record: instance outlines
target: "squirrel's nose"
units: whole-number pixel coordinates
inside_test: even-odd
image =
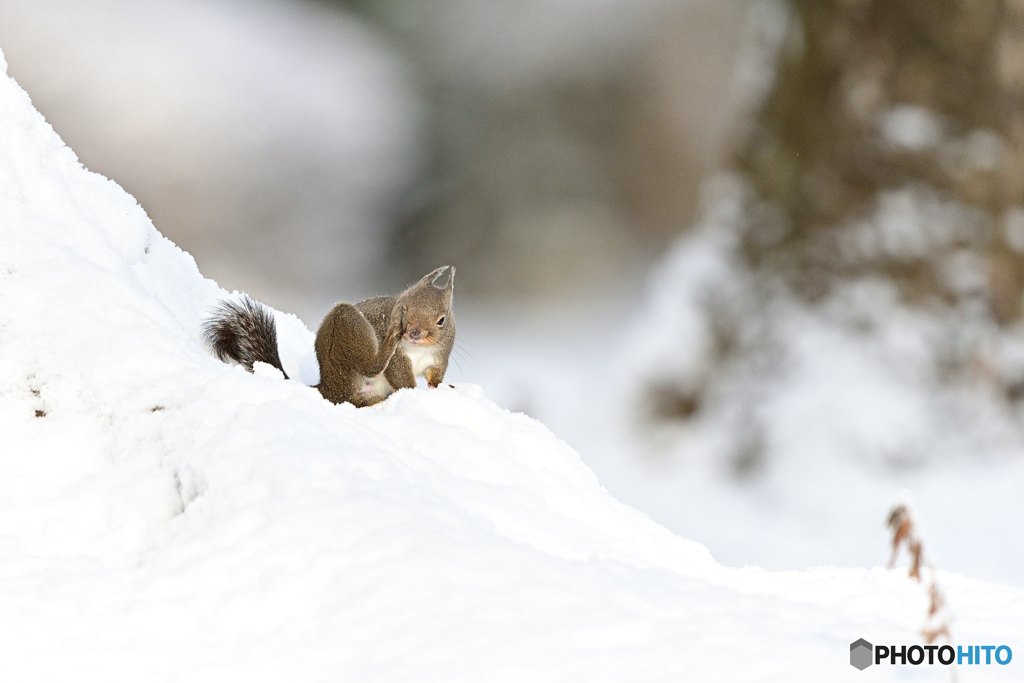
[[[425,336],[425,332],[423,330],[416,328],[412,328],[407,331],[408,336],[413,340],[417,340]]]

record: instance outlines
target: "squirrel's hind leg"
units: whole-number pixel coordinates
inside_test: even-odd
[[[315,348],[321,374],[320,392],[327,399],[335,403],[348,402],[359,407],[376,403],[385,398],[390,393],[390,386],[380,377],[394,354],[401,335],[400,320],[391,325],[382,343],[378,345],[378,340],[370,324],[357,308],[348,303],[338,303],[325,317],[317,334]]]

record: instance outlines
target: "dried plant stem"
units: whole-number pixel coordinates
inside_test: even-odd
[[[932,644],[942,636],[952,646],[953,640],[950,629],[951,616],[947,608],[947,601],[936,580],[936,573],[933,566],[925,560],[922,542],[918,535],[913,516],[907,504],[896,504],[890,511],[887,524],[892,534],[892,552],[888,565],[890,569],[894,567],[901,547],[905,547],[911,558],[911,566],[908,576],[924,584],[921,568],[927,566],[929,604],[928,611],[921,633],[927,644]],[[956,683],[957,677],[955,664],[950,667],[951,680]]]

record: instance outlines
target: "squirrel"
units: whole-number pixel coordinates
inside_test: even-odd
[[[354,304],[338,303],[325,316],[317,332],[314,346],[322,377],[316,387],[323,397],[334,403],[348,402],[358,407],[374,405],[401,388],[415,388],[417,377],[423,376],[430,387],[436,387],[442,382],[455,341],[456,329],[452,308],[455,267],[441,266],[397,296],[378,296]],[[203,339],[214,355],[222,361],[237,363],[252,373],[254,362],[265,362],[277,368],[287,378],[278,353],[276,325],[273,315],[267,307],[243,295],[240,302],[222,301],[203,324]],[[447,285],[441,289],[433,284],[446,269],[450,269]]]

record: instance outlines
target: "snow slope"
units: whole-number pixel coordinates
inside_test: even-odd
[[[405,63],[363,22],[324,3],[287,0],[0,0],[0,43],[6,51],[11,73],[32,93],[33,101],[90,167],[120,181],[142,201],[163,232],[189,248],[206,271],[235,286],[261,290],[287,299],[310,297],[297,292],[328,286],[361,289],[384,261],[386,229],[419,160],[418,106]]]
[[[160,235],[135,201],[115,184],[82,168],[11,78],[1,77],[0,88],[0,656],[4,681],[524,681],[833,680],[862,675],[847,664],[849,642],[861,637],[881,643],[916,643],[926,604],[923,590],[901,571],[824,569],[783,573],[720,567],[702,546],[679,537],[608,496],[574,451],[537,422],[494,406],[476,386],[400,392],[373,410],[331,405],[302,383],[219,364],[201,348],[199,319],[224,292],[200,275],[192,259]],[[953,630],[964,643],[1017,645],[1024,636],[1024,591],[947,575],[941,578],[958,618]],[[312,382],[311,334],[293,317],[278,314],[286,368]],[[923,667],[876,667],[873,679],[932,680],[945,672]],[[1020,665],[979,670],[974,680],[1007,680]]]

